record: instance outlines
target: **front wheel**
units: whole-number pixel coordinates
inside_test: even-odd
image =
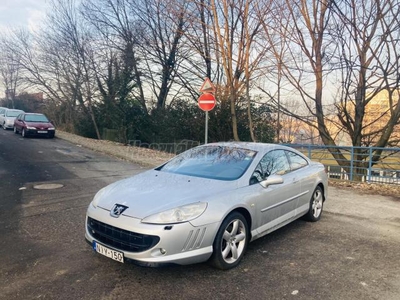
[[[321,217],[321,216],[323,209],[323,192],[321,187],[317,186],[313,193],[312,197],[311,197],[309,210],[305,216],[305,219],[309,221],[314,222],[318,221]]]
[[[23,138],[26,138],[27,136],[25,129],[23,127],[21,134]]]
[[[5,121],[2,126],[2,127],[5,131],[7,128],[5,124]]]
[[[249,231],[247,222],[243,215],[237,212],[234,212],[226,217],[218,231],[213,244],[213,253],[210,259],[210,263],[215,267],[223,270],[227,270],[236,267],[242,259],[246,250],[249,238]]]

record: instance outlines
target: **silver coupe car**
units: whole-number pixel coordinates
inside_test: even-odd
[[[324,166],[320,163],[310,161],[307,157],[293,148],[272,144],[227,142],[203,145],[186,151],[160,166],[137,175],[114,183],[100,190],[88,207],[86,218],[86,239],[97,253],[104,255],[119,262],[133,261],[143,265],[153,266],[170,263],[183,265],[208,261],[214,266],[221,269],[229,269],[238,265],[243,257],[248,243],[269,233],[300,217],[313,222],[320,220],[324,202],[327,198],[328,182]]]

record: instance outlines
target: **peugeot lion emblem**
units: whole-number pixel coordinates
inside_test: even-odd
[[[117,218],[129,207],[119,204],[115,204],[113,208],[111,210],[110,215],[113,217]]]

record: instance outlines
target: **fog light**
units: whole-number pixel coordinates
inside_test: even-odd
[[[160,249],[160,253],[163,255],[165,255],[167,251],[165,249],[161,248]]]

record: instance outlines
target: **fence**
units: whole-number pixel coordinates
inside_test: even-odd
[[[314,145],[289,144],[287,145],[300,151],[314,161],[318,161],[322,163],[326,166],[329,177],[344,180],[354,180],[375,183],[400,184],[400,148],[357,147],[328,146]],[[376,154],[377,149],[382,151],[375,164],[372,159]],[[333,155],[339,153],[343,154],[344,158],[340,159],[335,159]]]

